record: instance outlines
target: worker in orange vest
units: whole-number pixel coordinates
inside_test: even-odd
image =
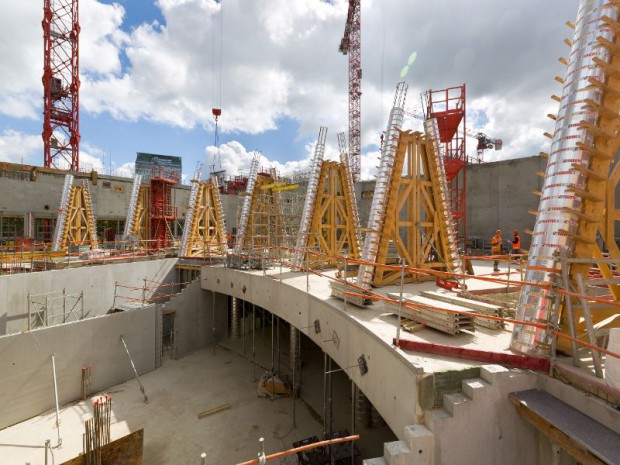
[[[512,242],[512,253],[513,255],[517,255],[521,253],[521,242],[520,237],[518,233],[518,230],[514,229],[516,230],[513,230],[514,236]]]
[[[501,236],[501,230],[496,230],[495,236],[491,240],[492,247],[491,248],[492,255],[498,256],[501,252],[502,239]],[[494,259],[494,266],[493,271],[497,272],[501,270],[499,270],[499,261]]]

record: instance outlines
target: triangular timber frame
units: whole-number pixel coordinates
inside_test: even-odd
[[[283,229],[280,200],[280,193],[277,189],[278,183],[275,174],[262,172],[257,174],[256,183],[253,191],[249,217],[243,247],[246,250],[255,250],[260,249],[260,253],[268,252],[271,255],[278,255],[273,253],[279,247],[283,246],[283,242],[282,233]]]
[[[453,258],[450,246],[451,220],[446,218],[445,193],[442,197],[442,180],[438,172],[438,161],[426,136],[419,132],[400,131],[393,167],[393,172],[386,198],[387,202],[383,229],[380,239],[375,263],[379,265],[398,265],[402,258],[406,266],[422,269],[448,271],[448,265]],[[372,283],[374,288],[399,283],[401,270],[390,270],[375,265]],[[428,275],[407,273],[404,282],[414,282],[435,279]]]
[[[61,242],[65,251],[69,245],[78,246],[83,246],[88,245],[92,251],[99,248],[96,232],[96,220],[94,215],[92,201],[87,183],[88,181],[84,180],[82,185],[72,185],[70,191],[66,217]]]
[[[129,234],[134,237],[139,238],[142,247],[147,247],[148,241],[150,238],[150,222],[149,207],[150,197],[149,199],[150,189],[148,185],[142,184],[139,189],[138,199],[134,213],[134,219],[132,223],[132,228]]]
[[[359,225],[354,223],[356,216],[353,210],[353,200],[352,195],[348,188],[346,168],[344,164],[333,161],[322,161],[321,167],[307,245],[309,249],[321,255],[313,257],[311,253],[308,262],[311,268],[329,268],[337,266],[338,259],[345,253],[350,258],[360,258],[360,246],[358,242],[358,231]]]
[[[208,182],[199,182],[197,188],[197,195],[192,218],[192,224],[185,226],[190,228],[188,243],[182,256],[189,257],[198,257],[205,258],[215,256],[224,256],[227,252],[227,248],[225,230],[225,224],[221,209],[221,201],[219,188],[210,181]]]

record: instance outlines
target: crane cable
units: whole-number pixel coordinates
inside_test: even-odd
[[[215,103],[215,88],[216,72],[215,68],[216,64],[215,51],[215,20],[214,22],[215,8],[211,14],[211,30],[212,34],[211,41],[211,52],[212,102],[212,114],[214,118],[215,125],[214,136],[214,144],[216,148],[213,158],[213,162],[211,169],[212,174],[217,170],[221,170],[221,160],[219,136],[219,117],[222,112],[221,108],[222,98],[222,73],[223,37],[223,15],[222,0],[215,0],[215,3],[219,3],[220,11],[220,21],[219,42],[220,48],[217,62],[219,74],[218,83],[218,101]]]

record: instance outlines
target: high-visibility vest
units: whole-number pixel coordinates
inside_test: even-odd
[[[491,249],[493,254],[499,254],[501,251],[501,244],[502,240],[501,237],[494,236],[492,239],[492,247]]]
[[[519,253],[521,248],[520,241],[520,237],[517,233],[517,235],[515,235],[513,240],[512,243],[512,247],[513,251],[519,251]]]

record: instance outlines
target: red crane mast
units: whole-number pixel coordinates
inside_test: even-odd
[[[361,0],[349,0],[349,4],[347,20],[343,37],[340,44],[339,50],[343,55],[349,55],[349,157],[353,180],[356,181],[360,179],[361,165],[361,81],[362,76],[361,63],[361,9],[360,4]]]
[[[44,67],[42,80],[44,89],[44,117],[42,137],[44,144],[44,167],[74,170],[79,170],[79,144],[80,140],[79,127],[79,37],[80,29],[78,13],[78,0],[44,0],[44,15],[42,23],[44,35]]]

